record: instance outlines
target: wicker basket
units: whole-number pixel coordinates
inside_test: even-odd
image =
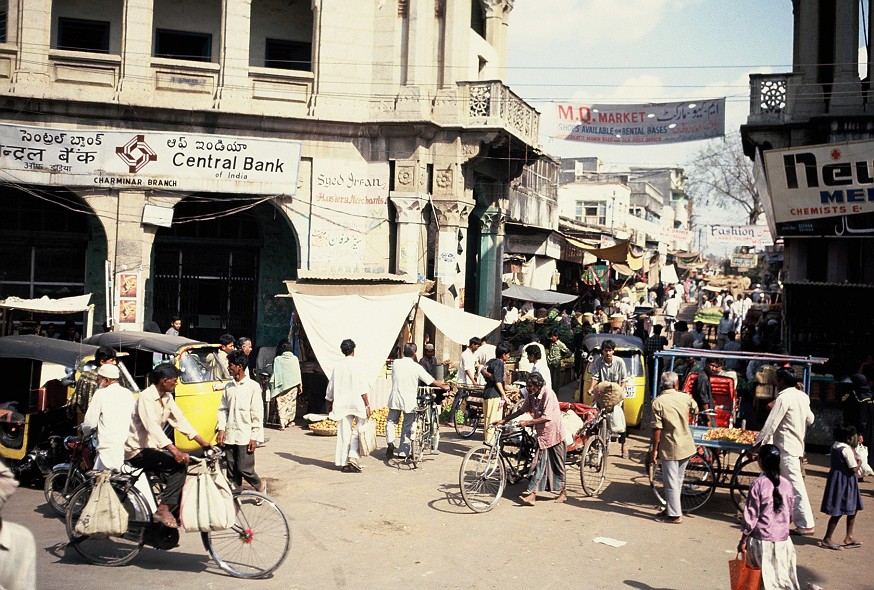
[[[331,428],[323,428],[313,427],[313,425],[308,426],[312,432],[316,435],[321,436],[337,436],[337,427]]]
[[[608,412],[610,411],[623,400],[624,392],[622,387],[616,383],[610,382],[602,382],[597,384],[593,392],[594,396],[595,405],[599,408]]]

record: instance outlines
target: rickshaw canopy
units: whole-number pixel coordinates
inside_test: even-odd
[[[617,348],[643,350],[643,342],[640,338],[633,336],[621,334],[617,334],[597,333],[584,336],[583,346],[588,352],[596,349],[600,349],[604,341],[608,340],[612,340],[615,344]]]
[[[119,331],[98,334],[86,339],[85,343],[98,346],[110,346],[116,349],[125,348],[169,355],[175,355],[182,347],[205,345],[206,343],[178,336],[136,331]]]
[[[70,367],[77,367],[80,361],[85,357],[94,355],[98,347],[90,344],[48,338],[33,334],[0,337],[0,358],[24,358],[38,361],[49,362]]]

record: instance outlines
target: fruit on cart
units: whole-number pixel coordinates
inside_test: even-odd
[[[336,421],[327,418],[320,421],[312,423],[309,426],[310,429],[315,430],[325,430],[336,429],[337,425]]]
[[[753,445],[758,432],[745,430],[738,428],[711,428],[701,437],[705,440],[736,443],[746,445]]]

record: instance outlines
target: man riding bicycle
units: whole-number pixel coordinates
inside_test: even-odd
[[[132,418],[129,436],[125,448],[125,458],[130,465],[156,472],[165,485],[158,508],[153,517],[155,521],[170,528],[178,528],[177,516],[189,457],[189,453],[181,452],[164,432],[164,428],[168,424],[204,448],[210,448],[210,444],[190,424],[175,401],[173,395],[181,371],[170,363],[161,363],[154,368],[149,376],[150,386],[140,393]]]

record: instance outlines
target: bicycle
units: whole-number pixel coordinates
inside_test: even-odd
[[[59,516],[64,516],[66,512],[66,506],[73,492],[86,481],[86,472],[93,467],[96,454],[94,437],[84,437],[68,436],[63,439],[63,444],[70,452],[69,461],[54,466],[44,482],[44,496],[51,509]]]
[[[236,510],[236,522],[228,529],[201,533],[202,544],[220,568],[236,578],[263,578],[275,571],[285,561],[290,545],[290,532],[287,520],[279,507],[268,497],[257,492],[246,490],[233,492],[233,499]],[[171,549],[179,544],[179,529],[168,528],[152,520],[149,501],[135,485],[146,470],[133,468],[131,473],[112,473],[111,484],[129,515],[128,530],[123,535],[81,535],[75,532],[78,519],[92,492],[96,474],[90,471],[87,481],[72,493],[66,511],[66,530],[70,546],[91,564],[107,566],[120,566],[131,562],[140,552],[144,544],[165,550]],[[222,455],[221,451],[207,452],[205,460],[214,468]]]
[[[436,401],[438,387],[426,386],[419,386],[417,394],[417,406],[414,411],[416,416],[412,427],[410,452],[406,460],[415,468],[422,459],[425,450],[436,452],[439,442],[439,411]]]
[[[470,509],[478,513],[487,512],[495,506],[502,495],[508,481],[514,484],[526,477],[537,448],[537,441],[528,431],[514,423],[494,425],[497,444],[480,446],[470,450],[463,459],[459,473],[459,484],[463,500]]]
[[[456,433],[462,438],[471,438],[482,423],[483,417],[483,405],[482,398],[473,396],[471,392],[482,394],[482,386],[460,386],[456,389],[456,393],[451,408],[451,419]]]
[[[584,426],[586,439],[579,463],[581,484],[585,493],[590,497],[597,496],[601,490],[606,479],[606,472],[608,461],[608,449],[609,435],[607,419],[610,412],[599,409],[597,415]]]

